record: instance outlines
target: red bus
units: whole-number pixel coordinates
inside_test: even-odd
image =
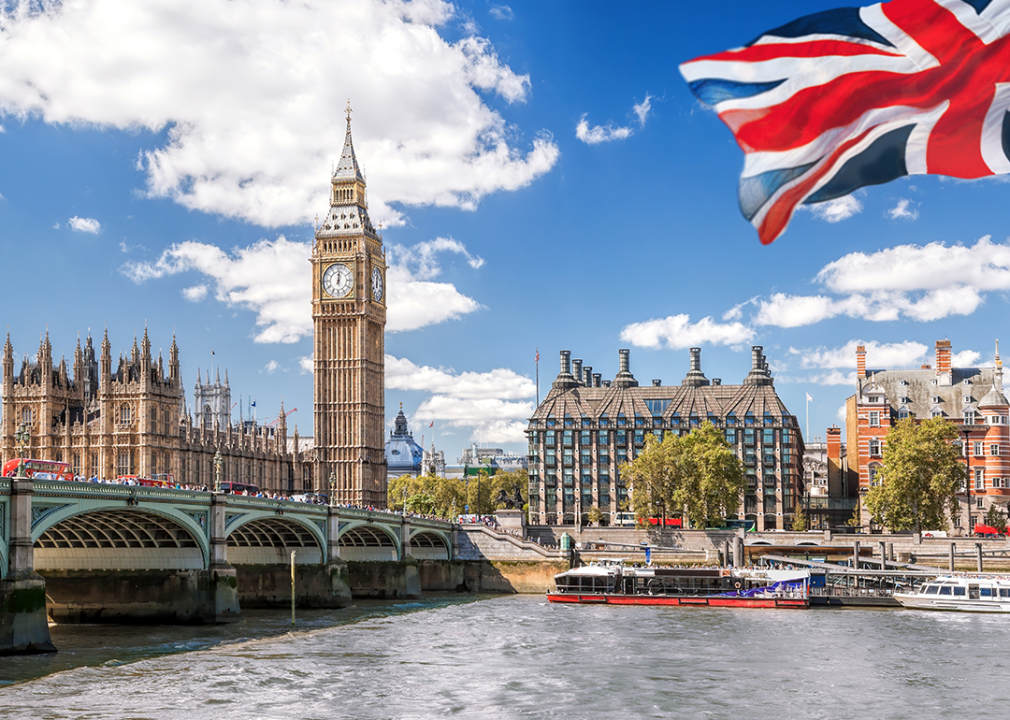
[[[682,527],[682,520],[679,518],[665,518],[665,527]],[[663,525],[664,523],[663,519],[655,517],[649,518],[649,524],[654,526]]]
[[[74,477],[68,463],[45,460],[29,459],[23,458],[26,477],[37,480],[56,480],[73,481]],[[8,461],[3,465],[2,473],[4,477],[15,477],[18,473],[18,468],[23,459],[17,458]]]

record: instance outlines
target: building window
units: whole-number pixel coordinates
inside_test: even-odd
[[[548,432],[544,434],[545,439],[545,443],[546,447],[554,447],[556,441],[554,432]]]
[[[751,428],[746,428],[744,431],[744,444],[747,446],[753,446],[755,443],[755,431]]]
[[[774,429],[765,429],[763,432],[763,444],[766,446],[774,446],[775,442],[775,433]]]
[[[869,485],[872,487],[878,486],[880,482],[878,478],[879,474],[879,465],[872,465],[868,467],[869,477]]]
[[[980,490],[984,489],[984,470],[980,468],[976,468],[974,472],[975,473],[974,482],[974,487],[976,490]]]
[[[974,419],[975,415],[974,411],[969,409],[964,411],[963,416],[963,420],[964,424],[974,424]]]
[[[583,430],[580,434],[580,445],[585,446],[591,445],[591,435],[590,431]]]
[[[979,457],[983,456],[983,442],[977,441],[973,443],[973,452],[974,456]]]
[[[735,429],[725,429],[725,435],[727,442],[731,444],[735,444],[737,436]]]
[[[32,409],[28,408],[23,408],[21,414],[21,422],[29,425],[33,423],[34,413]]]
[[[880,427],[880,415],[879,411],[871,411],[869,414],[869,427]]]
[[[1000,455],[1000,448],[999,444],[990,444],[990,450],[989,454],[992,456],[996,456]]]
[[[572,447],[573,441],[573,434],[571,430],[565,430],[563,434],[563,443],[564,447],[568,448]]]
[[[608,431],[599,431],[597,438],[598,445],[602,446],[606,446],[608,443]]]
[[[120,413],[119,424],[122,426],[128,426],[131,422],[131,409],[129,405],[124,404],[120,408]]]
[[[881,454],[881,444],[879,439],[873,438],[869,442],[869,455],[872,457],[879,457]]]
[[[726,418],[726,426],[736,426],[736,419],[734,414],[730,413]]]
[[[984,509],[984,498],[981,496],[977,496],[976,499],[976,508],[980,509]]]

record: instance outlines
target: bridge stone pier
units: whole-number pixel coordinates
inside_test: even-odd
[[[0,578],[0,654],[53,651],[47,622],[186,623],[222,623],[239,621],[242,607],[289,607],[291,599],[291,556],[294,552],[296,604],[302,607],[337,608],[348,606],[354,597],[420,597],[417,560],[448,560],[453,557],[451,524],[403,517],[394,514],[222,494],[108,484],[0,479],[0,568],[7,568]]]

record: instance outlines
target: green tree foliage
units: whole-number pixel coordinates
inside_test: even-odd
[[[593,506],[588,512],[588,519],[590,523],[598,527],[605,516],[598,506]]]
[[[491,514],[497,509],[505,508],[505,504],[497,502],[502,489],[512,501],[518,488],[524,500],[528,500],[528,476],[525,470],[510,472],[499,472],[492,476],[482,470],[478,475],[465,478],[445,478],[433,475],[426,475],[415,478],[408,476],[395,477],[389,481],[387,492],[387,503],[389,508],[395,511],[401,511],[406,507],[407,512],[453,518],[467,511],[472,514]]]
[[[742,465],[720,430],[707,422],[684,437],[668,432],[662,441],[647,435],[645,446],[632,463],[621,465],[621,476],[632,484],[632,501],[639,523],[651,517],[683,516],[695,527],[721,524],[727,516],[737,512],[746,481]]]
[[[953,517],[958,509],[956,494],[960,484],[967,479],[965,466],[960,456],[960,448],[952,442],[958,438],[958,427],[944,418],[931,418],[917,424],[911,417],[898,422],[888,435],[882,465],[877,476],[880,482],[867,493],[865,503],[873,521],[894,531],[911,530],[917,532],[927,529],[946,527],[949,517]]]
[[[792,525],[792,530],[796,532],[805,532],[808,528],[808,521],[806,515],[801,507],[793,514]]]
[[[857,500],[853,512],[853,514],[846,522],[848,526],[856,528],[862,527],[862,521],[861,514],[860,505]]]
[[[1006,516],[1001,508],[995,504],[989,507],[986,515],[985,524],[993,528],[1002,534],[1007,532],[1007,520]]]

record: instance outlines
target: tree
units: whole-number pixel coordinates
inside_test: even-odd
[[[405,506],[407,511],[422,514],[431,514],[446,518],[453,518],[461,513],[465,504],[465,493],[463,484],[458,478],[446,478],[433,475],[413,477],[407,475],[390,479],[387,490],[387,506],[394,511],[403,511]]]
[[[848,526],[856,528],[862,527],[862,523],[860,505],[857,498],[857,501],[854,507],[853,514],[846,522]]]
[[[796,532],[803,532],[807,530],[808,521],[806,515],[801,507],[793,514],[792,525],[792,530]]]
[[[599,526],[604,517],[604,515],[598,506],[593,506],[588,513],[588,519],[590,523],[594,525]]]
[[[985,524],[993,528],[1001,534],[1005,534],[1007,530],[1007,525],[1006,516],[1001,508],[997,504],[992,504],[988,510],[986,516]]]
[[[960,485],[967,480],[967,472],[960,456],[960,448],[952,443],[958,438],[958,427],[946,419],[937,417],[925,420],[918,424],[911,418],[902,419],[889,433],[883,456],[883,462],[877,475],[879,482],[866,494],[865,505],[874,521],[894,531],[911,530],[919,533],[924,529],[945,527],[958,510],[956,493]]]
[[[737,514],[746,483],[746,479],[742,464],[722,432],[709,421],[679,440],[686,445],[683,471],[686,481],[679,486],[673,496],[674,506],[683,508],[692,526],[699,527],[721,524],[729,514]]]
[[[653,436],[647,436],[645,446],[632,463],[620,466],[621,476],[632,482],[632,501],[640,525],[650,517],[686,515],[692,526],[699,527],[720,523],[730,514],[736,514],[746,482],[742,464],[720,430],[707,422],[684,437],[668,432],[661,442]]]

